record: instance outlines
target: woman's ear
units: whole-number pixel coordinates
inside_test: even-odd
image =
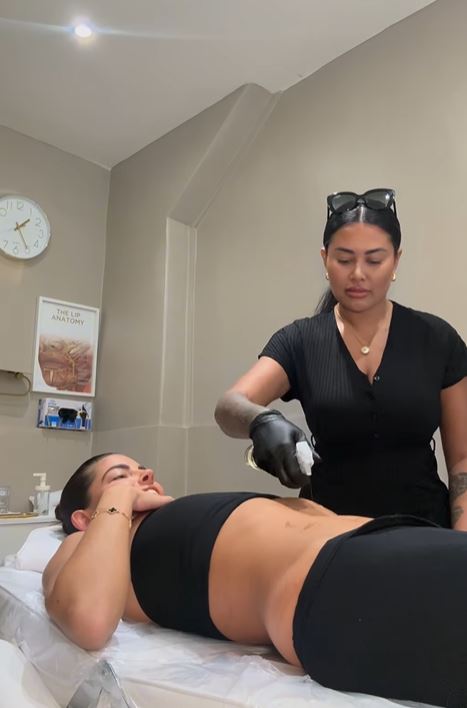
[[[71,522],[76,529],[80,531],[85,531],[90,523],[91,521],[90,514],[84,510],[75,510],[71,515]]]
[[[321,256],[325,267],[326,269],[327,259],[327,251],[325,247],[321,247],[321,252],[320,250]]]

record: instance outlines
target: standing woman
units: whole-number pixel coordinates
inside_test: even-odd
[[[395,278],[400,256],[401,229],[396,213],[395,194],[392,189],[372,189],[361,195],[350,192],[335,193],[327,197],[328,212],[323,241],[322,256],[330,289],[322,300],[315,316],[297,320],[276,332],[262,350],[258,362],[221,397],[215,411],[216,422],[228,436],[252,439],[255,463],[289,487],[301,488],[301,494],[339,513],[372,516],[400,513],[417,515],[446,526],[467,530],[467,347],[453,327],[437,316],[407,308],[387,299],[388,289]],[[300,469],[295,452],[296,442],[307,439],[304,432],[268,405],[277,398],[300,400],[318,457],[312,472],[312,486]],[[449,475],[449,491],[438,475],[432,435],[439,426]]]

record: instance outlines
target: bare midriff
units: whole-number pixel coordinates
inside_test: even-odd
[[[293,619],[298,598],[305,579],[324,544],[330,539],[362,525],[368,521],[367,517],[339,516],[319,505],[305,499],[275,500],[255,498],[239,506],[226,521],[219,534],[212,553],[209,580],[209,602],[211,618],[218,629],[231,640],[243,643],[272,643],[289,663],[301,666],[294,650],[292,637]]]
[[[220,632],[230,639],[241,643],[260,644],[272,643],[288,662],[301,666],[294,650],[292,634],[293,620],[298,597],[306,577],[324,544],[330,539],[362,525],[368,521],[367,517],[339,516],[315,503],[304,499],[277,499],[253,498],[239,505],[225,522],[215,542],[211,558],[209,577],[209,605],[211,619]],[[150,622],[138,603],[132,588],[130,588],[125,615],[126,619]],[[141,518],[132,530],[134,534]]]

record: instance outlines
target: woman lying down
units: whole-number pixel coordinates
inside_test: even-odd
[[[409,700],[456,708],[467,705],[467,533],[445,529],[412,516],[387,516],[372,520],[365,517],[340,516],[309,500],[276,498],[270,495],[239,492],[196,494],[176,499],[167,496],[151,470],[123,455],[107,454],[91,458],[76,471],[64,488],[57,514],[68,536],[49,563],[43,577],[46,606],[51,617],[71,640],[87,650],[103,648],[122,618],[243,643],[260,644],[271,643],[289,663],[303,668],[319,684],[338,690],[373,694],[392,699]]]

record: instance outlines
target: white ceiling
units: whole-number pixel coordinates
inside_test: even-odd
[[[283,91],[340,55],[434,0],[23,0],[0,0],[0,124],[107,167],[111,167],[246,83],[257,83],[272,92]],[[77,18],[90,20],[100,32],[94,39],[80,42],[70,32],[70,27]]]

